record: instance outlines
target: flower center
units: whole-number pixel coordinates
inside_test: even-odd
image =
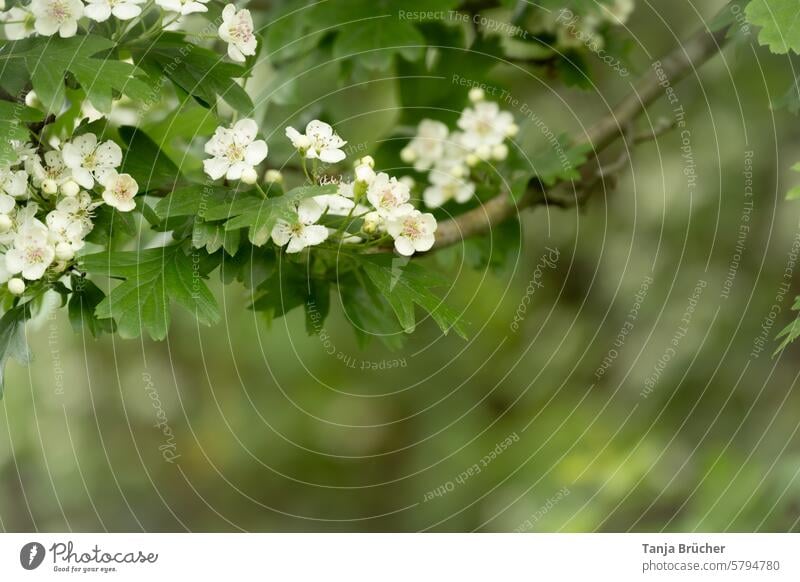
[[[422,234],[419,223],[412,219],[404,221],[403,230],[403,235],[409,238],[414,239],[418,238]]]
[[[229,27],[229,35],[237,41],[242,43],[250,41],[253,36],[253,31],[251,26],[246,22],[241,20],[237,23]]]
[[[387,189],[382,192],[381,199],[381,206],[391,207],[395,206],[396,202],[395,198],[391,189]]]
[[[296,223],[291,226],[291,234],[294,236],[299,236],[302,234],[304,227],[301,223]]]
[[[244,158],[244,148],[241,147],[234,143],[231,143],[227,148],[225,156],[229,161],[234,162],[242,161]]]
[[[83,167],[86,169],[93,169],[96,167],[97,163],[96,157],[94,152],[93,152],[84,157],[83,162]]]
[[[29,264],[35,264],[43,262],[44,258],[44,254],[42,249],[37,247],[28,247],[26,250],[26,259]]]
[[[70,18],[71,13],[66,3],[62,0],[53,0],[49,6],[48,15],[60,23],[62,23]]]

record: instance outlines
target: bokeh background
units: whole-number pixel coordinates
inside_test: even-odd
[[[11,362],[0,414],[0,528],[6,531],[475,531],[784,531],[800,529],[799,346],[772,357],[777,331],[792,320],[789,304],[800,291],[799,274],[784,278],[794,239],[800,235],[800,205],[782,200],[795,179],[789,167],[800,158],[796,117],[773,106],[793,80],[789,60],[756,48],[753,37],[708,63],[676,87],[689,132],[697,187],[689,187],[680,130],[636,147],[615,188],[599,192],[582,210],[540,208],[524,213],[522,242],[492,270],[465,266],[460,246],[424,260],[453,280],[447,297],[470,324],[470,340],[443,335],[426,321],[398,352],[377,342],[358,348],[344,308],[335,297],[323,338],[306,335],[302,311],[269,323],[248,310],[246,290],[212,281],[226,318],[214,328],[198,327],[189,314],[177,310],[166,342],[75,335],[62,311],[45,314],[27,328],[35,359],[27,368]],[[559,132],[580,131],[631,89],[596,62],[597,87],[584,92],[502,63],[492,72],[493,83],[510,89]],[[639,2],[623,37],[633,43],[632,68],[638,74],[717,13],[723,1]],[[393,120],[385,111],[397,107],[397,96],[378,77],[322,99],[327,112],[350,142],[375,147]],[[263,121],[277,144],[291,102],[263,105]],[[519,114],[521,148],[541,147],[541,132]],[[532,279],[538,282],[518,331],[510,327]],[[342,85],[320,73],[311,82],[324,96]],[[272,79],[268,62],[248,87],[254,95]],[[650,122],[671,114],[663,99],[649,110]],[[548,247],[559,251],[554,266],[536,269]],[[267,4],[261,22],[277,7]],[[752,172],[752,197],[745,196]]]

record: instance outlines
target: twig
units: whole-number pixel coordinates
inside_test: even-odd
[[[591,145],[596,156],[622,135],[623,128],[638,117],[645,109],[662,95],[662,80],[667,79],[671,85],[681,80],[694,71],[722,49],[725,43],[726,28],[713,33],[703,30],[690,37],[686,42],[660,61],[661,78],[654,68],[633,86],[631,94],[607,115],[592,126],[585,135],[573,141]],[[518,215],[522,209],[539,204],[573,206],[586,200],[579,193],[591,193],[593,189],[581,187],[580,183],[563,183],[546,193],[537,180],[533,180],[528,187],[528,191],[518,201],[514,201],[508,192],[503,192],[480,207],[466,212],[454,218],[440,223],[436,235],[436,242],[432,250],[443,248],[459,242],[468,237],[483,234],[509,218]],[[582,175],[592,178],[583,170]],[[588,163],[596,164],[594,159]]]

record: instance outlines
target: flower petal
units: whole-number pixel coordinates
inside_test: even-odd
[[[245,162],[251,166],[255,166],[261,163],[268,155],[268,146],[264,140],[257,140],[248,145],[245,152]]]

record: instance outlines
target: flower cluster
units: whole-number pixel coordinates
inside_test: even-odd
[[[26,143],[13,142],[16,157],[11,164],[0,168],[0,283],[8,283],[8,290],[19,295],[25,291],[26,283],[51,276],[57,277],[70,267],[75,254],[85,246],[85,238],[93,229],[93,211],[103,203],[125,213],[135,207],[134,197],[138,191],[138,185],[131,176],[117,171],[122,161],[122,151],[112,140],[99,143],[95,134],[88,133],[78,136],[60,148],[41,152]]]
[[[296,221],[278,220],[269,235],[275,244],[286,248],[286,253],[297,253],[308,247],[321,244],[333,236],[338,236],[343,244],[357,244],[391,238],[397,251],[406,256],[429,250],[433,245],[437,224],[432,214],[423,214],[411,204],[411,186],[407,179],[398,179],[383,172],[374,172],[374,158],[366,156],[356,161],[353,179],[339,181],[336,194],[319,195],[296,202]],[[229,127],[218,127],[204,149],[211,157],[203,161],[205,173],[213,179],[239,180],[247,184],[257,184],[257,167],[267,156],[268,148],[264,140],[256,140],[258,127],[252,119],[244,119]],[[304,170],[309,179],[315,182],[306,165],[307,160],[332,164],[343,161],[347,155],[342,148],[347,144],[326,122],[314,120],[306,125],[305,134],[292,127],[287,127],[285,133],[300,155]],[[283,178],[277,170],[267,170],[265,180],[270,183],[281,182]],[[320,223],[323,218],[338,219],[339,225],[335,228]],[[359,233],[349,233],[345,227],[360,221]],[[264,236],[255,238],[262,244],[268,239]]]
[[[84,1],[80,0],[31,0],[30,4],[23,6],[16,6],[0,13],[0,23],[3,23],[4,35],[8,40],[19,40],[35,34],[50,36],[57,34],[64,38],[75,36],[80,19],[84,17],[97,22],[104,22],[113,17],[121,21],[128,21],[140,16],[147,0],[88,0]],[[228,55],[233,61],[244,62],[247,56],[254,56],[257,46],[253,22],[250,12],[245,9],[239,10],[232,4],[227,4],[222,11],[222,22],[218,30],[218,38],[228,44]],[[155,4],[165,11],[175,13],[180,16],[207,11],[206,3],[210,0],[155,0]]]
[[[423,196],[426,205],[431,208],[438,208],[452,199],[461,204],[469,201],[475,194],[475,183],[469,180],[472,168],[485,161],[503,161],[508,155],[507,139],[516,135],[519,129],[511,113],[501,110],[497,103],[485,100],[485,94],[480,88],[473,88],[469,94],[472,106],[465,108],[457,122],[458,130],[451,131],[443,122],[428,119],[422,120],[413,139],[401,152],[402,161],[413,165],[414,169],[421,172],[429,172],[428,179],[430,186],[425,189]]]
[[[580,14],[566,8],[546,12],[540,11],[540,20],[531,26],[531,31],[538,34],[545,33],[555,37],[555,48],[562,50],[580,49],[585,46],[594,51],[598,51],[602,49],[605,43],[601,30],[606,26],[625,25],[634,9],[634,0],[615,0],[609,4],[601,3],[590,7]]]

